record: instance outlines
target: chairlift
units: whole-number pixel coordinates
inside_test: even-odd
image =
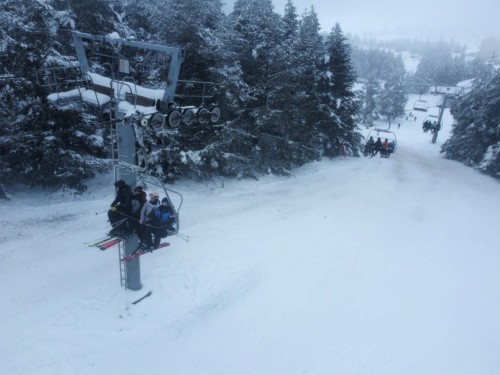
[[[387,130],[386,129],[374,128],[375,129],[371,129],[367,137],[369,139],[371,135],[375,138],[381,137],[380,138],[388,139],[390,141],[394,141],[395,145],[395,147],[393,151],[393,153],[397,151],[398,145],[396,135],[393,131]]]
[[[436,130],[440,130],[438,129],[437,128],[437,124],[439,120],[439,116],[435,115],[427,115],[424,119],[422,125],[423,130],[426,134],[430,129],[432,133],[433,132]]]
[[[114,165],[114,169],[115,181],[119,180],[117,170],[122,170],[129,173],[135,174],[137,177],[134,183],[131,184],[132,192],[136,186],[142,186],[146,188],[149,186],[153,186],[159,189],[163,190],[164,194],[168,201],[175,217],[175,222],[169,230],[168,235],[176,235],[179,231],[179,214],[183,201],[182,195],[178,192],[165,187],[164,183],[159,178],[146,173],[136,166],[122,162],[120,162]],[[169,194],[169,192],[178,196],[178,204],[175,205]]]
[[[435,121],[437,122],[439,118],[439,116],[435,115],[428,115],[424,118],[423,122],[428,121],[434,122]]]
[[[413,109],[416,110],[420,111],[427,112],[429,108],[429,105],[427,101],[418,99],[414,104]]]

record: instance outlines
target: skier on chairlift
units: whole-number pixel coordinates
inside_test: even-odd
[[[142,190],[142,186],[137,186],[134,190],[134,194],[131,201],[132,205],[131,214],[131,218],[130,216],[128,221],[129,229],[129,234],[131,234],[135,231],[139,236],[140,222],[141,212],[143,208],[147,201],[146,193]]]
[[[111,203],[111,207],[108,213],[109,221],[113,228],[109,233],[112,236],[122,236],[128,233],[127,220],[131,213],[132,207],[132,202],[133,195],[130,186],[126,184],[124,180],[119,180],[114,183],[116,190],[116,199]]]
[[[147,196],[145,192],[143,191],[143,187],[141,186],[137,186],[134,190],[134,194],[141,202],[141,209],[147,201]]]
[[[382,146],[382,142],[380,137],[378,137],[377,140],[374,145],[374,151],[372,155],[373,156],[374,156],[379,152],[381,151]]]
[[[146,228],[146,226],[150,220],[150,214],[156,210],[159,206],[159,195],[157,192],[153,192],[149,195],[150,197],[150,201],[145,203],[141,211],[139,221],[140,227],[136,231],[140,242],[139,247],[144,243]]]
[[[387,153],[387,150],[389,146],[389,144],[388,139],[385,139],[381,146],[380,152],[381,156],[385,156],[389,153]]]
[[[372,135],[370,138],[367,142],[365,146],[364,155],[365,157],[369,155],[373,155],[374,150],[374,146],[375,142]]]
[[[390,141],[392,142],[389,142],[389,145],[387,151],[387,157],[389,157],[391,153],[393,153],[396,147],[396,143],[394,141]]]
[[[140,230],[142,231],[141,238],[141,242],[135,252],[141,251],[146,252],[158,249],[162,238],[168,237],[168,229],[175,221],[173,210],[167,198],[164,198],[159,206],[152,206],[153,208],[144,220]]]

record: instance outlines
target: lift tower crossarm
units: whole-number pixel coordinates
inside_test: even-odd
[[[84,74],[88,73],[89,67],[82,40],[86,39],[110,43],[111,45],[126,46],[162,52],[167,52],[172,54],[167,81],[167,86],[163,98],[163,102],[168,102],[173,101],[175,93],[181,65],[182,61],[182,52],[181,48],[164,46],[133,41],[117,38],[112,38],[108,36],[103,36],[93,35],[76,31],[72,31],[72,35],[76,50],[81,72]]]

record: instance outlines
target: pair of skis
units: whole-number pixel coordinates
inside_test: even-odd
[[[137,251],[132,254],[121,259],[123,261],[129,261],[145,254],[154,251],[152,250],[146,251],[142,250],[138,250],[140,251]],[[161,243],[158,248],[158,249],[169,246],[171,245],[168,243]]]
[[[103,251],[117,244],[122,240],[118,238],[109,236],[111,237],[109,237],[105,238],[94,243],[87,245],[90,247],[97,247],[101,250]]]
[[[107,237],[93,243],[87,245],[90,247],[97,247],[103,251],[112,247],[118,244],[122,239],[115,237]],[[120,260],[124,261],[129,261],[145,254],[152,251],[139,250],[130,255],[125,257]],[[158,248],[162,248],[171,245],[168,243],[161,243]]]

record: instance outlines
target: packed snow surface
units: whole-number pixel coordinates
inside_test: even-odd
[[[438,149],[449,133],[452,120],[447,109],[437,144],[431,144],[431,136],[420,129],[425,113],[391,122],[400,147],[389,159],[348,157],[311,163],[294,171],[291,178],[267,176],[257,181],[220,180],[202,184],[186,180],[172,186],[184,195],[180,231],[190,237],[188,243],[175,236],[168,238],[171,246],[140,257],[143,290],[133,292],[120,287],[117,249],[99,251],[82,243],[101,237],[107,229],[105,210],[113,199],[112,175],[89,181],[89,192],[76,198],[59,192],[19,191],[11,201],[0,203],[0,282],[2,286],[0,373],[9,375],[100,374],[196,375],[249,374],[362,374],[483,375],[500,373],[500,251],[498,246],[500,214],[500,183],[459,163],[443,159]],[[151,290],[153,294],[136,305],[130,304]],[[418,99],[411,96],[409,106]],[[387,128],[386,121],[376,125]]]

